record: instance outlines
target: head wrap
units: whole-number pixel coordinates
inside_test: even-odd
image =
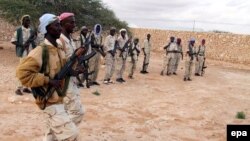
[[[21,24],[23,24],[23,19],[27,17],[30,18],[30,15],[23,15],[20,20]]]
[[[61,21],[69,17],[74,16],[74,13],[65,12],[63,13],[59,16],[60,21]]]
[[[44,34],[44,36],[47,32],[46,27],[50,24],[57,20],[59,18],[55,15],[51,14],[48,13],[43,15],[39,18],[40,24],[39,25],[39,29],[40,33]]]
[[[122,28],[123,29],[120,29],[119,33],[120,31],[120,33],[124,31],[125,32],[127,32],[126,29]]]
[[[195,39],[195,38],[192,37],[190,40],[191,41],[193,41],[194,43]]]
[[[116,28],[115,27],[111,27],[110,30],[111,31],[112,30],[116,30]]]
[[[81,30],[88,29],[86,26],[82,26],[81,29]]]
[[[94,27],[94,31],[95,37],[99,37],[101,35],[102,31],[102,26],[100,24],[96,24]],[[99,25],[100,29],[99,33],[97,33],[97,28]]]

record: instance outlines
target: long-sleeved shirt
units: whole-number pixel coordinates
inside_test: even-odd
[[[196,47],[194,45],[190,44],[188,46],[188,50],[186,51],[188,51],[186,59],[192,61],[193,61],[194,58],[195,60],[196,54]]]
[[[64,34],[61,34],[60,39],[58,39],[61,43],[62,41],[63,48],[65,52],[66,58],[68,61],[69,59],[75,51],[76,49],[75,43],[72,38],[68,39]],[[77,80],[75,76],[71,76],[69,82],[68,86],[67,93],[73,93],[77,91],[78,91],[77,84]],[[77,64],[77,63],[73,66],[75,70],[75,68]]]
[[[142,48],[142,50],[143,48],[146,54],[150,54],[151,48],[151,43],[147,38],[145,41],[144,39],[144,44]]]
[[[104,48],[105,46],[105,51],[109,51],[114,50],[116,38],[115,36],[108,35],[105,40]]]
[[[29,87],[44,87],[44,89],[47,89],[49,81],[49,79],[53,79],[55,76],[61,69],[65,64],[66,62],[66,57],[63,49],[62,46],[55,47],[46,39],[45,38],[44,43],[48,50],[49,57],[46,69],[46,72],[40,72],[42,65],[43,60],[42,58],[43,50],[43,46],[38,46],[30,52],[28,56],[21,61],[16,71],[16,75],[23,85]],[[57,103],[62,103],[63,98],[58,96],[57,92],[54,92],[50,98],[48,99],[47,106]],[[38,99],[36,99],[36,103],[40,108],[42,107],[44,103]]]
[[[198,47],[197,54],[197,55],[201,56],[205,56],[206,55],[205,52],[206,47],[201,45]]]
[[[118,40],[119,47],[120,49],[124,49],[125,45],[128,40],[129,39],[125,37],[124,39],[122,36],[119,36],[117,40]],[[117,54],[121,57],[122,56],[124,58],[126,58],[128,53],[128,48],[125,48],[125,50],[123,50],[122,54],[120,50],[117,50]]]

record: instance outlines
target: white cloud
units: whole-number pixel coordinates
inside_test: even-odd
[[[200,30],[201,29],[208,31],[211,30],[219,30],[232,32],[237,33],[250,34],[250,16],[247,14],[250,13],[250,0],[202,0],[176,0],[172,1],[156,0],[119,0],[121,1],[113,0],[103,0],[116,14],[119,19],[126,21],[131,25],[138,27],[150,28],[171,29],[192,29],[193,27],[194,20],[196,21],[195,28]]]

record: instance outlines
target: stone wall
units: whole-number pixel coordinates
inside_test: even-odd
[[[225,61],[235,63],[250,64],[250,35],[242,35],[222,33],[214,33],[196,32],[178,31],[160,30],[148,29],[132,28],[131,30],[134,36],[139,38],[141,45],[146,36],[147,33],[150,33],[152,36],[153,51],[158,52],[163,52],[163,46],[169,42],[170,36],[178,37],[182,39],[183,49],[186,50],[188,42],[188,40],[192,37],[196,38],[196,45],[200,44],[200,43],[203,38],[206,39],[207,49],[207,57],[210,59]],[[1,17],[0,20],[0,41],[10,41],[16,27],[13,26],[4,21]]]
[[[183,49],[186,50],[187,48],[188,42],[191,37],[195,37],[197,47],[200,43],[202,39],[206,39],[207,53],[207,58],[217,60],[225,61],[234,63],[249,64],[250,64],[250,35],[242,35],[223,33],[214,33],[198,32],[176,31],[163,30],[145,29],[133,28],[131,30],[134,36],[139,38],[140,40],[140,45],[142,46],[143,41],[146,37],[147,33],[150,33],[152,38],[153,51],[158,52],[163,52],[163,47],[169,42],[169,38],[172,36],[177,37],[182,39]]]

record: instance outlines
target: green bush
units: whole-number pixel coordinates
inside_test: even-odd
[[[96,91],[91,94],[93,94],[97,96],[100,96],[100,94],[98,90],[96,90]]]
[[[114,26],[118,28],[128,28],[128,23],[121,21],[115,16],[114,12],[109,9],[99,0],[0,0],[1,16],[11,23],[15,25],[20,25],[19,21],[22,15],[29,14],[32,18],[32,22],[33,26],[37,27],[39,18],[42,14],[47,13],[52,13],[58,15],[63,12],[73,12],[76,17],[77,27],[79,28],[84,25],[92,27],[97,23],[104,25],[104,29],[108,29],[110,26]]]
[[[246,117],[244,112],[237,112],[236,118],[239,119],[245,119]]]

